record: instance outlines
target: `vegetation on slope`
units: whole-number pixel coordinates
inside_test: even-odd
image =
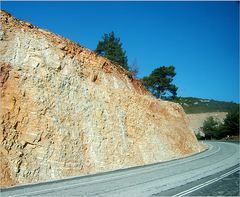
[[[184,108],[185,112],[189,114],[194,113],[198,113],[217,112],[228,112],[239,108],[239,104],[231,102],[219,101],[209,99],[205,99],[190,97],[178,97],[180,98],[169,99],[167,99],[177,103],[178,103]]]
[[[203,139],[201,138],[208,139],[217,139],[228,138],[231,136],[239,136],[239,109],[229,111],[223,123],[220,122],[216,120],[215,121],[213,117],[210,117],[204,121],[203,126],[202,128],[201,128],[205,136],[203,137],[199,135],[198,138],[199,139]]]

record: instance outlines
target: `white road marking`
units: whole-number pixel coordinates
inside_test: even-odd
[[[236,172],[240,169],[240,167],[238,167],[226,173],[221,175],[219,178],[215,178],[210,180],[206,182],[191,188],[187,190],[181,192],[173,196],[174,197],[181,197],[193,192],[202,188],[209,185],[222,179]]]
[[[93,183],[99,183],[103,181],[107,181],[115,179],[123,178],[124,177],[128,177],[134,175],[142,174],[152,172],[156,170],[155,168],[157,168],[157,170],[168,167],[173,166],[174,166],[185,163],[196,160],[196,159],[196,158],[192,158],[192,159],[185,161],[161,167],[157,166],[153,169],[142,171],[138,173],[130,173],[125,175],[119,176],[115,176],[103,179],[90,181],[89,182],[81,183],[77,183],[69,185],[67,185],[59,187],[52,188],[35,191],[23,193],[24,194],[17,194],[9,196],[10,197],[24,196],[28,195],[37,194],[41,194],[43,191],[43,193],[57,190],[62,189],[68,189],[76,186],[92,184]],[[206,156],[201,157],[197,158],[197,159],[202,159],[200,158],[208,157],[220,151],[220,146],[216,146],[218,147],[217,150],[216,150],[210,154],[209,154]],[[212,150],[213,146],[209,144],[210,147],[209,150]]]

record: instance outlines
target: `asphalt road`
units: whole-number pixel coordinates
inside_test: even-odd
[[[173,161],[116,171],[90,176],[75,177],[70,179],[33,185],[20,186],[7,189],[1,190],[1,196],[125,196],[129,197],[140,196],[153,196],[170,195],[181,196],[198,194],[201,189],[205,189],[214,184],[219,184],[219,181],[225,181],[229,179],[229,176],[238,176],[239,168],[239,162],[240,156],[239,151],[239,144],[220,142],[206,142],[209,146],[209,150],[189,157]],[[217,188],[210,187],[210,191]],[[206,194],[202,192],[201,196]],[[230,185],[233,183],[230,180]]]
[[[182,196],[240,196],[240,191],[239,180],[240,176],[239,172],[239,165],[237,165],[225,170],[220,172],[189,183],[175,188],[171,189],[158,193],[152,195],[152,197],[165,196],[175,196],[173,197]]]

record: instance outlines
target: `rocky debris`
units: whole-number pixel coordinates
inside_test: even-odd
[[[82,175],[146,164],[168,160],[185,156],[199,151],[199,145],[193,133],[189,127],[188,119],[180,105],[169,102],[157,100],[146,91],[141,82],[132,77],[128,72],[118,65],[62,37],[25,22],[16,19],[6,12],[1,11],[0,68],[1,72],[0,79],[0,120],[1,124],[0,135],[1,148],[0,153],[1,169],[0,174],[2,186],[59,179],[67,176]]]

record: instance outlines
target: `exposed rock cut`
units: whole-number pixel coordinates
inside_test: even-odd
[[[6,12],[1,11],[0,48],[0,119],[1,124],[0,133],[1,148],[0,152],[1,162],[0,177],[2,186],[57,179],[68,176],[87,174],[168,160],[198,152],[199,144],[189,126],[188,120],[181,106],[170,102],[157,100],[146,91],[140,81],[136,80],[126,71],[116,64],[62,37],[16,19]]]
[[[197,134],[200,133],[198,134],[204,135],[202,131],[201,127],[203,127],[203,124],[206,119],[207,121],[207,118],[212,117],[216,120],[222,123],[223,123],[225,118],[226,118],[227,112],[210,112],[206,113],[202,113],[192,114],[187,114],[187,116],[189,119],[190,124],[190,128]]]

